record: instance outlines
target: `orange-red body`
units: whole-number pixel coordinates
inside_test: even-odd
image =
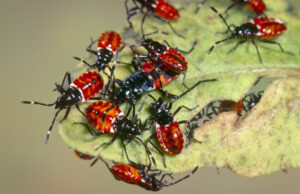
[[[136,184],[142,180],[142,178],[140,175],[138,170],[132,166],[120,163],[116,164],[111,168],[111,170],[112,174],[114,175],[116,179],[123,181],[130,184]]]
[[[263,14],[266,10],[266,6],[264,2],[262,1],[264,0],[246,0],[247,4],[247,6],[250,10],[259,14]]]
[[[165,68],[163,71],[160,67],[155,67],[157,66],[153,65],[153,62],[148,61],[144,63],[141,68],[142,70],[153,83],[153,87],[155,88],[159,88],[167,84],[175,79],[179,74],[171,75],[173,74],[168,74],[168,71],[167,73]]]
[[[83,99],[82,97],[82,102],[91,98],[98,94],[102,89],[103,87],[103,80],[99,73],[98,73],[95,71],[89,71],[85,73],[84,73],[81,75],[76,79],[73,82],[69,87],[75,87],[81,92]]]
[[[74,150],[75,155],[80,159],[83,160],[90,160],[94,158],[95,157],[85,154],[84,154],[76,150]]]
[[[158,55],[158,58],[162,64],[162,67],[159,67],[163,70],[168,71],[173,71],[180,74],[180,73],[184,72],[187,68],[187,63],[184,57],[176,50],[172,48],[168,47],[167,46],[167,50],[161,54]]]
[[[157,3],[156,4],[154,8],[154,12],[157,16],[170,21],[174,21],[178,19],[180,15],[176,8],[175,8],[168,2],[164,0],[156,0]]]
[[[169,124],[165,125],[159,125],[157,122],[156,127],[156,133],[159,144],[160,144],[164,151],[168,152],[170,154],[178,154],[182,151],[184,143],[184,141],[183,136],[178,123],[174,118],[173,122]]]
[[[254,35],[267,39],[271,39],[275,38],[280,35],[284,33],[287,29],[286,27],[281,20],[269,17],[263,16],[265,17],[258,17],[251,20],[248,22],[254,24],[258,30],[258,32]]]
[[[87,118],[87,121],[91,124],[97,129],[105,133],[116,133],[116,131],[113,127],[114,122],[117,117],[122,116],[124,115],[120,109],[116,106],[109,102],[102,101],[98,101],[89,105],[86,110],[85,114]]]
[[[120,35],[120,34],[117,33],[113,31],[104,31],[100,36],[98,42],[98,50],[103,49],[107,49],[113,51],[111,52],[116,52],[116,50],[120,48],[122,43],[122,39]]]

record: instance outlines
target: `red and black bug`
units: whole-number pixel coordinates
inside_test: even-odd
[[[212,10],[219,15],[219,16],[227,27],[227,31],[231,31],[231,36],[219,41],[215,42],[211,48],[210,48],[208,53],[210,54],[216,45],[231,39],[240,39],[236,44],[233,49],[229,50],[228,54],[236,50],[238,46],[250,40],[255,47],[261,64],[262,63],[262,59],[257,46],[255,40],[259,40],[260,42],[270,44],[277,44],[283,53],[293,54],[285,51],[279,42],[272,40],[285,32],[287,28],[283,22],[278,19],[268,17],[264,16],[255,18],[239,26],[234,26],[233,31],[227,23],[224,17],[213,7],[211,7]]]
[[[59,109],[58,110],[55,115],[46,137],[45,143],[47,143],[54,124],[56,119],[58,115],[63,109],[67,109],[62,121],[66,119],[69,113],[71,108],[73,105],[83,114],[79,108],[78,104],[90,99],[97,95],[101,91],[103,87],[103,80],[99,73],[92,71],[84,73],[72,82],[71,81],[71,76],[69,72],[66,73],[60,86],[57,82],[56,85],[56,90],[62,95],[53,103],[47,104],[39,102],[33,101],[22,101],[22,103],[27,104],[36,104],[46,106],[55,106],[55,109]],[[64,89],[63,86],[67,78],[69,85],[67,89]]]
[[[113,82],[112,91],[109,91],[112,100],[117,104],[121,104],[125,102],[130,103],[133,107],[133,116],[135,113],[135,105],[138,99],[145,93],[147,93],[155,89],[157,89],[166,96],[171,98],[178,99],[182,97],[201,83],[213,81],[217,81],[217,79],[211,79],[203,80],[199,81],[180,95],[176,95],[170,94],[162,90],[162,86],[166,85],[176,78],[178,74],[174,74],[173,71],[166,71],[166,69],[162,70],[158,62],[146,61],[139,70],[138,64],[137,66],[134,61],[133,61],[134,66],[136,67],[136,71],[123,81],[116,79],[115,78]],[[114,83],[117,83],[119,87],[117,89]]]
[[[111,72],[111,69],[109,65],[108,65],[111,61],[114,56],[114,63],[116,62],[118,51],[122,50],[123,47],[121,47],[122,43],[122,39],[119,33],[112,31],[104,31],[96,41],[91,40],[93,41],[91,43],[86,50],[90,53],[91,53],[97,56],[97,60],[95,64],[91,65],[85,61],[78,57],[73,57],[77,60],[81,61],[91,68],[95,69],[95,67],[98,71],[102,71],[106,68],[109,68]],[[95,42],[98,42],[97,51],[92,50],[91,48],[92,46]]]
[[[146,120],[154,121],[156,125],[156,131],[148,138],[148,142],[150,142],[153,147],[163,156],[163,160],[165,167],[166,165],[165,160],[164,153],[159,150],[151,140],[152,138],[156,137],[162,149],[169,154],[174,155],[181,153],[184,145],[184,140],[183,135],[179,126],[181,124],[190,124],[189,120],[176,121],[175,116],[178,112],[184,108],[190,111],[194,110],[196,108],[189,108],[183,105],[179,106],[173,113],[171,111],[173,102],[171,100],[169,103],[161,97],[157,100],[149,94],[149,95],[155,102],[150,104],[150,110],[153,116]]]
[[[80,159],[83,160],[91,160],[95,157],[90,155],[84,154],[76,150],[74,150],[75,155]]]
[[[132,0],[134,7],[130,8],[129,9],[128,4],[129,0],[125,0],[125,6],[127,13],[127,20],[131,28],[133,27],[131,20],[132,17],[140,13],[143,13],[144,15],[142,19],[141,26],[142,33],[144,32],[143,27],[146,17],[150,15],[155,17],[162,21],[167,23],[175,34],[179,36],[183,37],[182,35],[178,34],[171,24],[170,25],[170,21],[176,21],[180,16],[180,15],[177,9],[167,1],[165,0]]]
[[[243,4],[247,6],[250,10],[260,15],[264,13],[267,9],[265,4],[263,0],[233,0],[233,2],[225,11],[226,15],[230,9],[239,4]]]
[[[167,41],[164,40],[162,43],[160,43],[151,39],[144,39],[139,45],[135,45],[131,46],[131,48],[134,52],[133,48],[137,47],[142,46],[148,51],[148,55],[137,55],[135,52],[135,56],[138,61],[143,58],[148,59],[155,62],[154,64],[155,64],[164,72],[172,77],[176,78],[180,73],[184,73],[183,84],[186,88],[188,88],[184,83],[186,75],[188,64],[185,59],[185,57],[180,53],[189,54],[194,50],[195,46],[197,43],[197,41],[194,41],[193,45],[189,51],[184,51],[180,49],[176,48],[172,48]],[[159,31],[154,32],[155,33]]]
[[[173,177],[171,173],[162,174],[162,172],[157,170],[151,170],[150,168],[146,169],[146,167],[141,165],[136,164],[132,162],[130,165],[129,165],[121,163],[114,164],[111,168],[109,165],[105,160],[100,157],[98,159],[102,160],[113,175],[116,180],[119,180],[125,182],[129,184],[137,185],[147,190],[155,191],[159,191],[160,190],[164,187],[170,186],[178,183],[188,178],[197,171],[198,167],[194,168],[192,172],[189,174],[181,178],[176,181],[170,182],[166,182],[164,179],[168,176],[172,179],[174,178]],[[161,176],[160,180],[158,177]]]
[[[128,143],[132,141],[132,140],[136,140],[144,146],[146,150],[147,154],[149,158],[149,166],[152,164],[150,159],[151,153],[141,139],[136,135],[140,135],[144,129],[143,126],[138,118],[138,115],[142,108],[145,102],[140,106],[138,113],[134,116],[133,121],[129,120],[127,116],[130,114],[130,108],[126,115],[119,109],[119,107],[109,102],[103,101],[98,101],[89,105],[86,109],[85,115],[87,119],[87,122],[93,126],[95,130],[91,130],[84,122],[79,124],[85,124],[91,135],[97,136],[101,135],[105,133],[110,133],[114,135],[111,141],[107,143],[104,143],[97,147],[96,150],[100,149],[101,147],[106,146],[113,144],[117,137],[119,136],[125,151],[126,156],[129,162],[131,162],[128,156],[126,148],[124,141]],[[152,156],[152,162],[156,165],[154,158]]]

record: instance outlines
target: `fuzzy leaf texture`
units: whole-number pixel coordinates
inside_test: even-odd
[[[285,49],[296,54],[293,56],[282,53],[276,45],[263,44],[257,41],[258,46],[263,60],[263,64],[259,63],[256,51],[251,41],[242,45],[233,53],[227,55],[227,51],[234,47],[237,40],[231,40],[215,47],[214,51],[208,56],[208,50],[213,43],[228,36],[215,32],[227,30],[225,26],[217,15],[208,7],[208,3],[212,5],[222,13],[232,1],[210,1],[201,8],[198,14],[194,14],[196,3],[185,4],[180,12],[181,16],[178,21],[172,23],[175,29],[186,37],[185,39],[176,36],[166,24],[154,18],[147,18],[144,27],[146,34],[158,29],[169,33],[171,35],[154,35],[150,37],[158,41],[167,40],[171,46],[186,50],[190,48],[194,40],[198,40],[198,44],[191,54],[185,56],[188,63],[186,84],[190,86],[198,80],[218,78],[217,82],[206,83],[199,86],[183,98],[174,102],[173,111],[182,104],[188,107],[200,106],[193,111],[183,110],[176,115],[176,120],[188,120],[210,102],[225,99],[238,101],[248,92],[258,78],[262,76],[276,78],[266,89],[261,100],[247,115],[244,119],[237,122],[237,115],[233,112],[222,113],[212,120],[195,129],[195,138],[202,141],[202,144],[193,143],[176,156],[166,155],[167,168],[163,167],[162,158],[149,144],[150,149],[158,164],[157,168],[166,172],[181,173],[191,170],[196,166],[203,167],[227,167],[237,174],[248,177],[257,177],[288,168],[300,167],[300,49],[299,33],[300,29],[300,18],[299,11],[291,10],[285,0],[264,0],[269,9],[266,15],[280,19],[286,23],[288,29],[283,35],[276,39]],[[68,119],[59,125],[59,129],[61,136],[68,146],[83,153],[95,156],[101,155],[104,159],[127,163],[125,153],[119,139],[112,145],[95,151],[96,146],[109,141],[114,135],[108,134],[97,137],[92,137],[83,126],[72,123],[86,121],[76,109],[72,109]],[[147,164],[148,160],[143,146],[133,141],[126,145],[130,159],[138,163]],[[228,23],[241,24],[246,21],[248,15],[254,16],[248,9],[237,6],[229,12]],[[184,91],[182,75],[164,88],[170,93],[178,94]],[[115,76],[120,79],[124,79],[133,72],[131,67],[117,64]],[[125,48],[119,55],[119,61],[129,61],[132,55],[129,49]],[[148,105],[153,101],[148,98],[140,116],[142,120],[149,116]],[[133,19],[134,27],[134,33],[140,35],[140,25],[141,17]],[[79,64],[73,75],[74,77],[87,70],[83,64]],[[155,129],[143,132],[140,137],[145,141]],[[97,59],[89,55],[86,59],[92,63]],[[83,111],[91,102],[86,102],[80,106]],[[129,106],[125,104],[119,107],[125,112]],[[177,8],[182,8],[183,4],[176,4]],[[157,96],[158,92],[154,91],[150,93]],[[127,33],[125,37],[125,42],[131,42],[126,37]],[[185,126],[181,125],[183,134]],[[138,51],[143,52],[143,48]]]

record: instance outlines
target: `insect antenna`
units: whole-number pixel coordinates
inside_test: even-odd
[[[32,101],[21,101],[21,103],[26,104],[35,104],[45,106],[51,106],[55,105],[56,102],[48,104],[40,102]]]
[[[177,181],[169,183],[164,183],[164,186],[170,186],[178,183],[188,178],[198,170],[198,165],[191,173],[185,176],[180,179],[177,180]]]
[[[84,60],[80,58],[75,56],[74,58],[73,56],[74,59],[79,61],[83,63],[89,67],[90,69],[94,68],[94,67]]]
[[[223,15],[218,12],[214,7],[210,5],[209,7],[222,19],[223,23],[227,26],[228,30],[232,33],[232,30],[231,30],[229,25],[228,24],[226,20],[223,16]]]

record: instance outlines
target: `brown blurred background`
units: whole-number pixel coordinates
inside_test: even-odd
[[[54,83],[61,80],[65,71],[73,69],[77,62],[71,56],[85,56],[85,48],[89,43],[89,36],[95,37],[104,30],[115,30],[126,24],[123,0],[87,0],[83,1],[75,0],[29,0],[25,1],[15,0],[0,0],[0,13],[1,29],[0,33],[1,47],[0,57],[2,70],[0,78],[1,94],[1,122],[0,149],[1,153],[0,168],[0,183],[1,193],[32,193],[64,193],[68,194],[91,193],[103,193],[107,194],[116,193],[141,193],[145,191],[137,187],[120,182],[116,182],[102,164],[89,169],[89,162],[84,162],[74,157],[73,153],[62,141],[55,126],[51,140],[48,145],[44,145],[44,138],[54,113],[53,109],[37,106],[26,106],[19,102],[26,99],[39,100],[45,102],[51,102],[57,97],[57,93],[51,92],[54,87]],[[163,189],[161,193],[170,193],[174,194],[191,193],[299,193],[299,188],[300,169],[288,169],[288,173],[278,172],[271,175],[253,179],[249,179],[238,176],[226,169],[220,169],[221,175],[217,174],[216,169],[210,168],[201,168],[194,177],[172,187]],[[295,5],[300,5],[300,1],[294,0]]]

